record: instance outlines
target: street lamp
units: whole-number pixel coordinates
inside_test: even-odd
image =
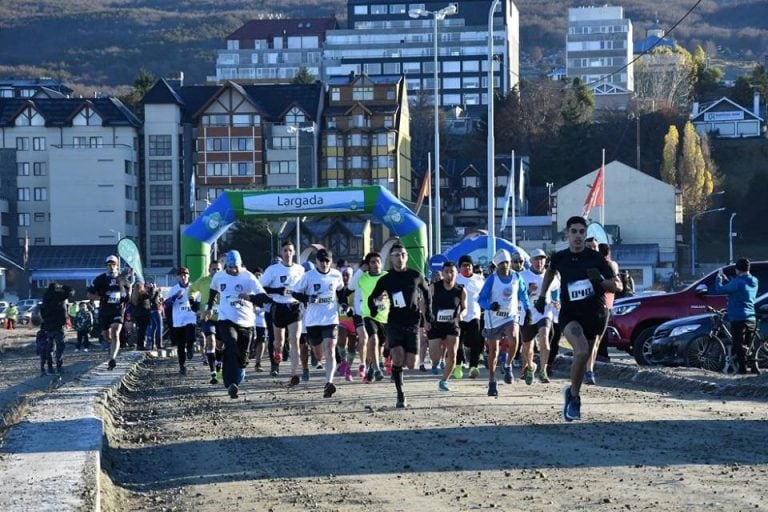
[[[443,20],[447,16],[455,15],[458,11],[456,4],[449,4],[448,6],[436,11],[429,11],[421,8],[417,8],[409,10],[409,17],[416,18],[432,16],[434,18],[433,29],[434,85],[434,96],[433,100],[434,110],[434,156],[435,196],[434,227],[436,242],[435,252],[441,253],[441,224],[440,207],[441,203],[440,194],[440,150],[439,127],[439,93],[438,70],[438,21]]]
[[[695,226],[696,218],[711,213],[724,211],[727,209],[723,207],[720,208],[712,209],[701,212],[694,215],[691,220],[691,276],[695,278],[696,272],[696,237]]]
[[[488,209],[487,218],[488,240],[487,251],[488,249],[488,262],[492,261],[495,251],[495,193],[494,189],[495,163],[494,111],[493,54],[493,15],[500,0],[493,0],[490,7],[488,17],[488,73],[487,82],[488,122],[487,127],[488,131],[487,136],[487,193]]]
[[[297,190],[301,188],[300,183],[300,179],[299,150],[300,132],[310,133],[314,133],[314,126],[302,127],[298,127],[293,125],[287,126],[287,133],[295,135],[296,163],[296,186]],[[300,217],[296,216],[296,248],[297,261],[300,260],[301,248],[300,221]]]
[[[732,213],[729,220],[729,264],[731,264],[734,262],[733,251],[733,238],[736,234],[733,231],[733,220],[737,213]]]

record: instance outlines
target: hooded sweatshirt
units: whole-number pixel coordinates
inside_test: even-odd
[[[723,284],[719,276],[715,283],[715,294],[728,294],[727,310],[728,320],[733,321],[756,320],[754,304],[757,295],[758,285],[758,279],[750,273],[735,276]]]

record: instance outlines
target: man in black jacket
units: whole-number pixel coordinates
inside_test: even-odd
[[[64,350],[64,329],[67,319],[67,301],[73,299],[74,293],[71,287],[54,282],[49,285],[43,297],[40,311],[42,322],[42,328],[46,333],[47,344],[40,354],[40,365],[41,373],[45,373],[46,361],[49,375],[53,373],[52,351],[55,345],[56,355],[56,373],[61,373],[62,367],[62,358]]]

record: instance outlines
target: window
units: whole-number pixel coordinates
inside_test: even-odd
[[[33,140],[33,151],[45,151],[46,149],[46,138],[44,137],[34,137]]]
[[[462,78],[462,88],[467,89],[476,89],[480,87],[480,80],[478,76],[471,76]],[[457,87],[451,87],[454,88],[459,88]]]
[[[17,200],[20,201],[29,201],[30,199],[30,188],[26,187],[22,187],[17,189]]]
[[[293,106],[285,116],[285,124],[292,126],[298,126],[302,123],[306,122],[306,117],[303,111]]]
[[[26,227],[31,225],[31,214],[29,213],[19,213],[18,216],[18,226],[22,227]]]
[[[369,157],[365,156],[351,156],[347,158],[347,168],[352,169],[370,169],[370,161]]]
[[[376,145],[381,146],[388,146],[393,147],[395,144],[395,134],[391,132],[386,133],[380,133],[376,135]]]
[[[226,163],[206,163],[206,176],[228,176],[230,173],[230,164],[225,162]]]
[[[242,137],[238,137],[231,140],[231,149],[234,151],[253,151],[254,147],[254,141],[252,138]]]
[[[347,136],[347,146],[360,146],[367,147],[369,144],[369,139],[367,134],[354,133]]]
[[[385,115],[383,119],[383,126],[387,128],[391,128],[394,124],[394,120],[392,115]]]
[[[88,106],[86,106],[74,117],[72,122],[73,126],[98,126],[102,125],[102,119],[93,109]]]
[[[206,151],[212,152],[223,151],[229,151],[230,147],[230,138],[206,138],[205,141]]]
[[[337,87],[331,87],[331,101],[341,101],[341,91],[342,90]]]
[[[172,160],[149,160],[149,181],[170,181],[172,178]]]
[[[463,61],[462,66],[463,64],[463,71],[466,72],[479,72],[480,70],[479,62],[474,60],[469,60],[471,61]]]
[[[46,176],[47,174],[47,163],[45,162],[34,162],[33,165],[33,175],[36,176]]]
[[[352,93],[352,99],[355,101],[360,101],[373,100],[374,92],[372,87],[354,87]]]
[[[34,190],[34,200],[37,201],[47,201],[48,199],[47,188],[43,187],[35,187]]]
[[[394,155],[383,155],[375,157],[376,168],[385,169],[394,169]]]
[[[383,74],[388,75],[400,75],[400,63],[389,63],[385,62],[383,65]]]
[[[73,137],[72,142],[74,148],[78,148],[85,147],[86,145],[87,138],[83,136],[75,136],[77,137]]]
[[[392,4],[389,6],[389,10],[390,14],[403,14],[407,13],[405,4]]]
[[[267,162],[267,174],[291,174],[296,172],[296,161],[290,160],[292,161],[283,161]]]
[[[130,211],[125,211],[125,221],[127,225],[133,225],[134,223],[134,212]]]
[[[36,245],[42,245],[46,244],[46,238],[44,237],[35,237],[33,241],[33,244]]]
[[[293,136],[273,136],[271,139],[271,149],[296,149],[296,139],[295,135]]]
[[[130,200],[133,199],[133,187],[129,186],[130,185],[125,185],[125,198]]]
[[[41,115],[39,115],[37,111],[31,107],[27,107],[16,119],[14,125],[17,126],[43,126],[45,122]],[[11,93],[11,95],[6,97],[13,97]]]
[[[229,126],[229,116],[225,114],[214,114],[212,115],[206,115],[202,116],[202,122],[203,126]]]
[[[366,5],[355,5],[354,8],[354,14],[357,15],[367,15],[368,13],[368,6]]]
[[[382,15],[387,14],[388,8],[387,10],[387,5],[380,4],[370,5],[371,9],[371,14],[374,15]]]
[[[17,137],[16,140],[16,150],[19,151],[28,151],[29,149],[29,138],[27,137]]]
[[[30,167],[28,162],[20,162],[18,163],[17,164],[17,176],[29,176],[30,174]]]
[[[327,157],[326,166],[327,169],[338,169],[339,167],[339,159],[336,157]]]
[[[154,255],[173,255],[173,235],[150,235],[150,253]]]
[[[173,210],[151,209],[149,212],[150,231],[173,231]]]
[[[255,114],[233,114],[232,119],[232,126],[241,127],[245,127],[252,126],[260,124],[260,116]]]
[[[250,176],[254,175],[254,164],[251,162],[235,162],[231,165],[233,165],[233,174],[237,176]]]
[[[42,222],[46,222],[47,218],[47,214],[43,212],[37,212],[35,213],[34,214],[34,222],[38,223]]]
[[[326,127],[330,129],[333,129],[337,127],[337,118],[332,116],[326,119]]]
[[[92,148],[99,148],[103,147],[103,137],[99,136],[93,136],[89,138],[89,146]]]
[[[381,75],[382,68],[380,63],[363,63],[363,71],[370,76],[371,75]]]
[[[171,138],[172,139],[171,135],[149,135],[149,147],[148,156],[172,156]]]
[[[149,202],[151,206],[168,206],[172,205],[172,185],[150,185],[149,189],[150,195]]]
[[[461,200],[461,205],[462,209],[467,210],[476,210],[478,207],[478,197],[462,197]]]
[[[456,73],[460,72],[461,68],[460,67],[460,61],[446,61],[442,63],[443,65],[443,72],[446,73],[451,72]]]
[[[367,116],[361,114],[351,116],[350,121],[350,127],[366,128],[370,126],[370,121],[365,117]]]

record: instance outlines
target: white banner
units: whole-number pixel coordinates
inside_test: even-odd
[[[244,214],[249,215],[269,214],[274,215],[283,212],[288,216],[310,213],[329,213],[360,212],[364,211],[364,191],[359,189],[354,191],[323,191],[298,193],[287,191],[248,196],[243,197]]]
[[[704,113],[704,121],[725,121],[740,120],[744,119],[744,111],[725,111],[723,112],[710,112]]]

